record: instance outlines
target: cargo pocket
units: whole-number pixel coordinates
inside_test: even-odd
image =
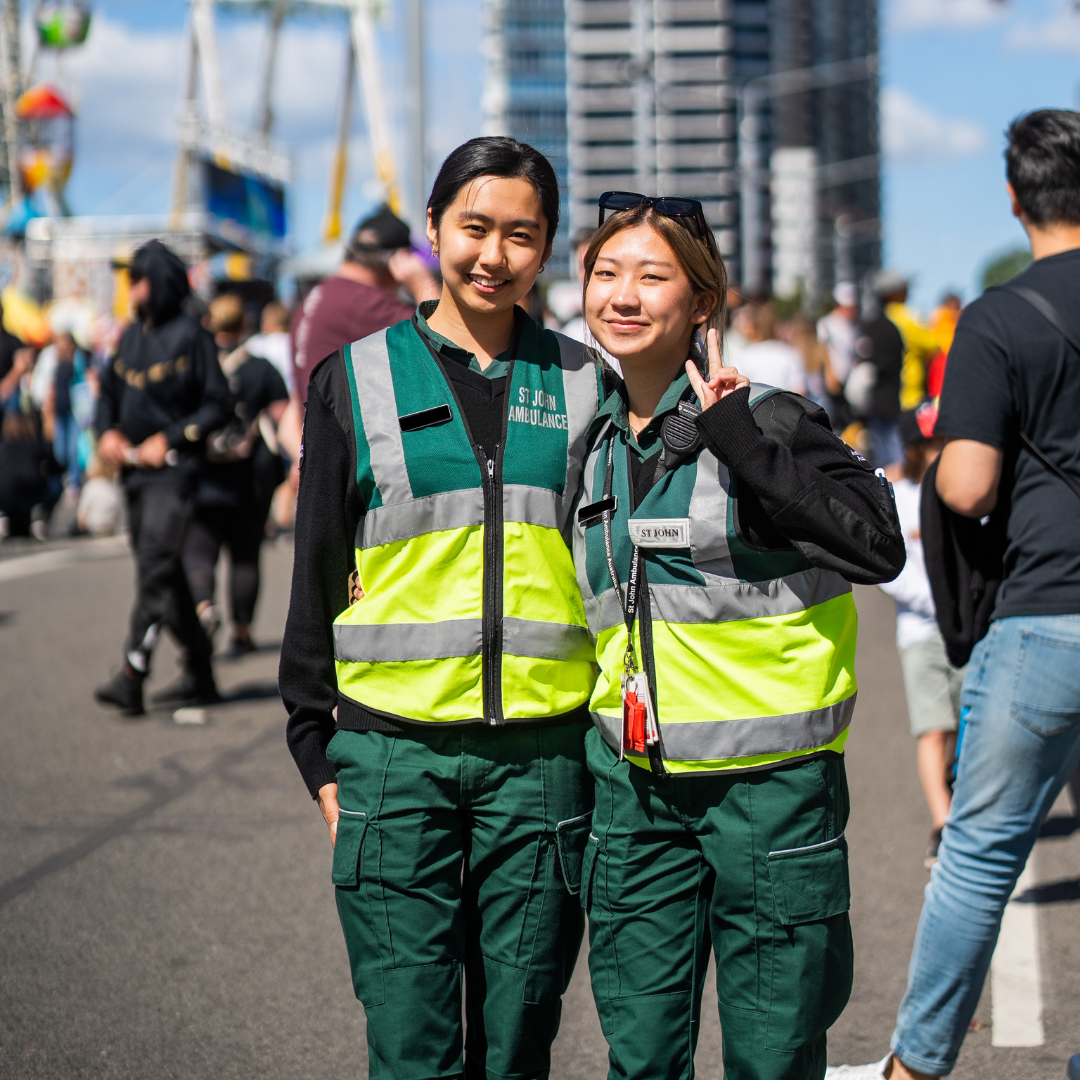
[[[849,918],[850,896],[846,841],[842,835],[825,843],[768,853],[767,864],[774,906],[766,1045],[767,1049],[791,1052],[824,1035],[846,1006],[852,986],[853,952]]]
[[[587,842],[582,862],[580,889],[580,901],[583,908],[588,910],[591,896],[591,889],[599,846],[599,838],[590,832]]]
[[[339,816],[333,856],[332,883],[336,886],[353,887],[357,886],[360,851],[367,826],[367,817],[365,813],[339,809]]]
[[[578,900],[568,889],[559,825],[554,838],[549,831],[540,841],[536,868],[527,907],[524,939],[531,942],[522,999],[524,1004],[549,1004],[557,1002],[565,992],[574,968],[583,935],[584,919]],[[580,886],[580,859],[574,873]],[[530,925],[535,917],[535,931]]]
[[[557,876],[561,876],[564,886],[571,895],[578,896],[581,888],[583,865],[590,834],[592,815],[592,811],[558,823],[556,830],[557,853],[558,855]]]
[[[385,998],[382,956],[377,928],[380,916],[385,917],[384,907],[379,902],[380,888],[377,875],[378,861],[378,825],[370,829],[366,813],[340,809],[334,852],[332,881],[335,886],[337,907],[348,951],[355,995],[366,1008],[381,1004]]]

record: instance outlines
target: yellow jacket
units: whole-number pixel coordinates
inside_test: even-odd
[[[906,410],[916,408],[925,395],[927,369],[930,361],[942,348],[939,336],[923,325],[906,304],[897,301],[886,305],[885,314],[897,327],[904,341],[905,353],[901,374],[901,388],[900,395],[901,407]]]

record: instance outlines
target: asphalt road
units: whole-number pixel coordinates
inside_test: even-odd
[[[332,1078],[366,1075],[363,1012],[353,997],[330,884],[330,846],[320,818],[304,790],[283,741],[284,712],[274,689],[277,654],[286,610],[290,548],[267,549],[265,584],[256,631],[265,648],[253,657],[219,666],[220,683],[230,697],[205,727],[178,727],[166,711],[127,721],[91,703],[90,691],[117,663],[132,592],[132,568],[127,556],[99,548],[90,561],[66,554],[32,564],[0,559],[0,1076],[6,1078]],[[859,589],[861,691],[848,757],[853,809],[849,826],[857,974],[852,1002],[830,1036],[830,1061],[868,1062],[884,1055],[900,997],[927,873],[921,865],[929,823],[919,790],[893,638],[891,603],[875,589]],[[1020,1048],[992,1047],[988,991],[954,1074],[964,1080],[1062,1078],[1067,1056],[1080,1047],[1080,835],[1064,798],[1037,849],[1035,866],[1045,1045]],[[568,996],[552,1072],[555,1078],[602,1078],[607,1053],[590,996],[583,957]],[[723,1075],[714,996],[706,1000],[696,1065],[705,1080]],[[167,643],[159,651],[153,685],[165,683],[175,672],[175,654]]]

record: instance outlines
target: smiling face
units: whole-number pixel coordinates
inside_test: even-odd
[[[705,322],[714,303],[709,295],[696,292],[669,243],[647,223],[618,230],[600,249],[585,291],[585,312],[588,326],[600,345],[617,358],[624,367],[638,370],[658,364],[680,367],[688,355],[693,330]]]
[[[436,229],[428,212],[428,239],[437,249],[445,287],[458,308],[478,314],[500,313],[508,310],[529,292],[544,262],[550,257],[551,246],[547,239],[547,224],[536,189],[527,180],[485,176],[465,184],[445,211]]]

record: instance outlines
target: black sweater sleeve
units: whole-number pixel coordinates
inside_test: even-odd
[[[286,741],[313,798],[323,785],[335,782],[335,770],[326,757],[326,748],[335,732],[334,710],[338,699],[334,658],[333,619],[350,604],[348,578],[354,567],[354,538],[362,509],[355,479],[353,438],[346,378],[340,353],[334,354],[317,367],[311,376],[305,419],[295,531],[292,591],[279,668],[279,687],[288,715]]]
[[[707,447],[730,467],[750,491],[739,492],[740,529],[761,547],[772,547],[768,536],[777,534],[801,552],[813,565],[836,571],[852,582],[871,584],[892,580],[904,566],[906,554],[890,486],[832,432],[825,411],[788,392],[768,396],[750,412],[748,387],[715,402],[697,421]]]

